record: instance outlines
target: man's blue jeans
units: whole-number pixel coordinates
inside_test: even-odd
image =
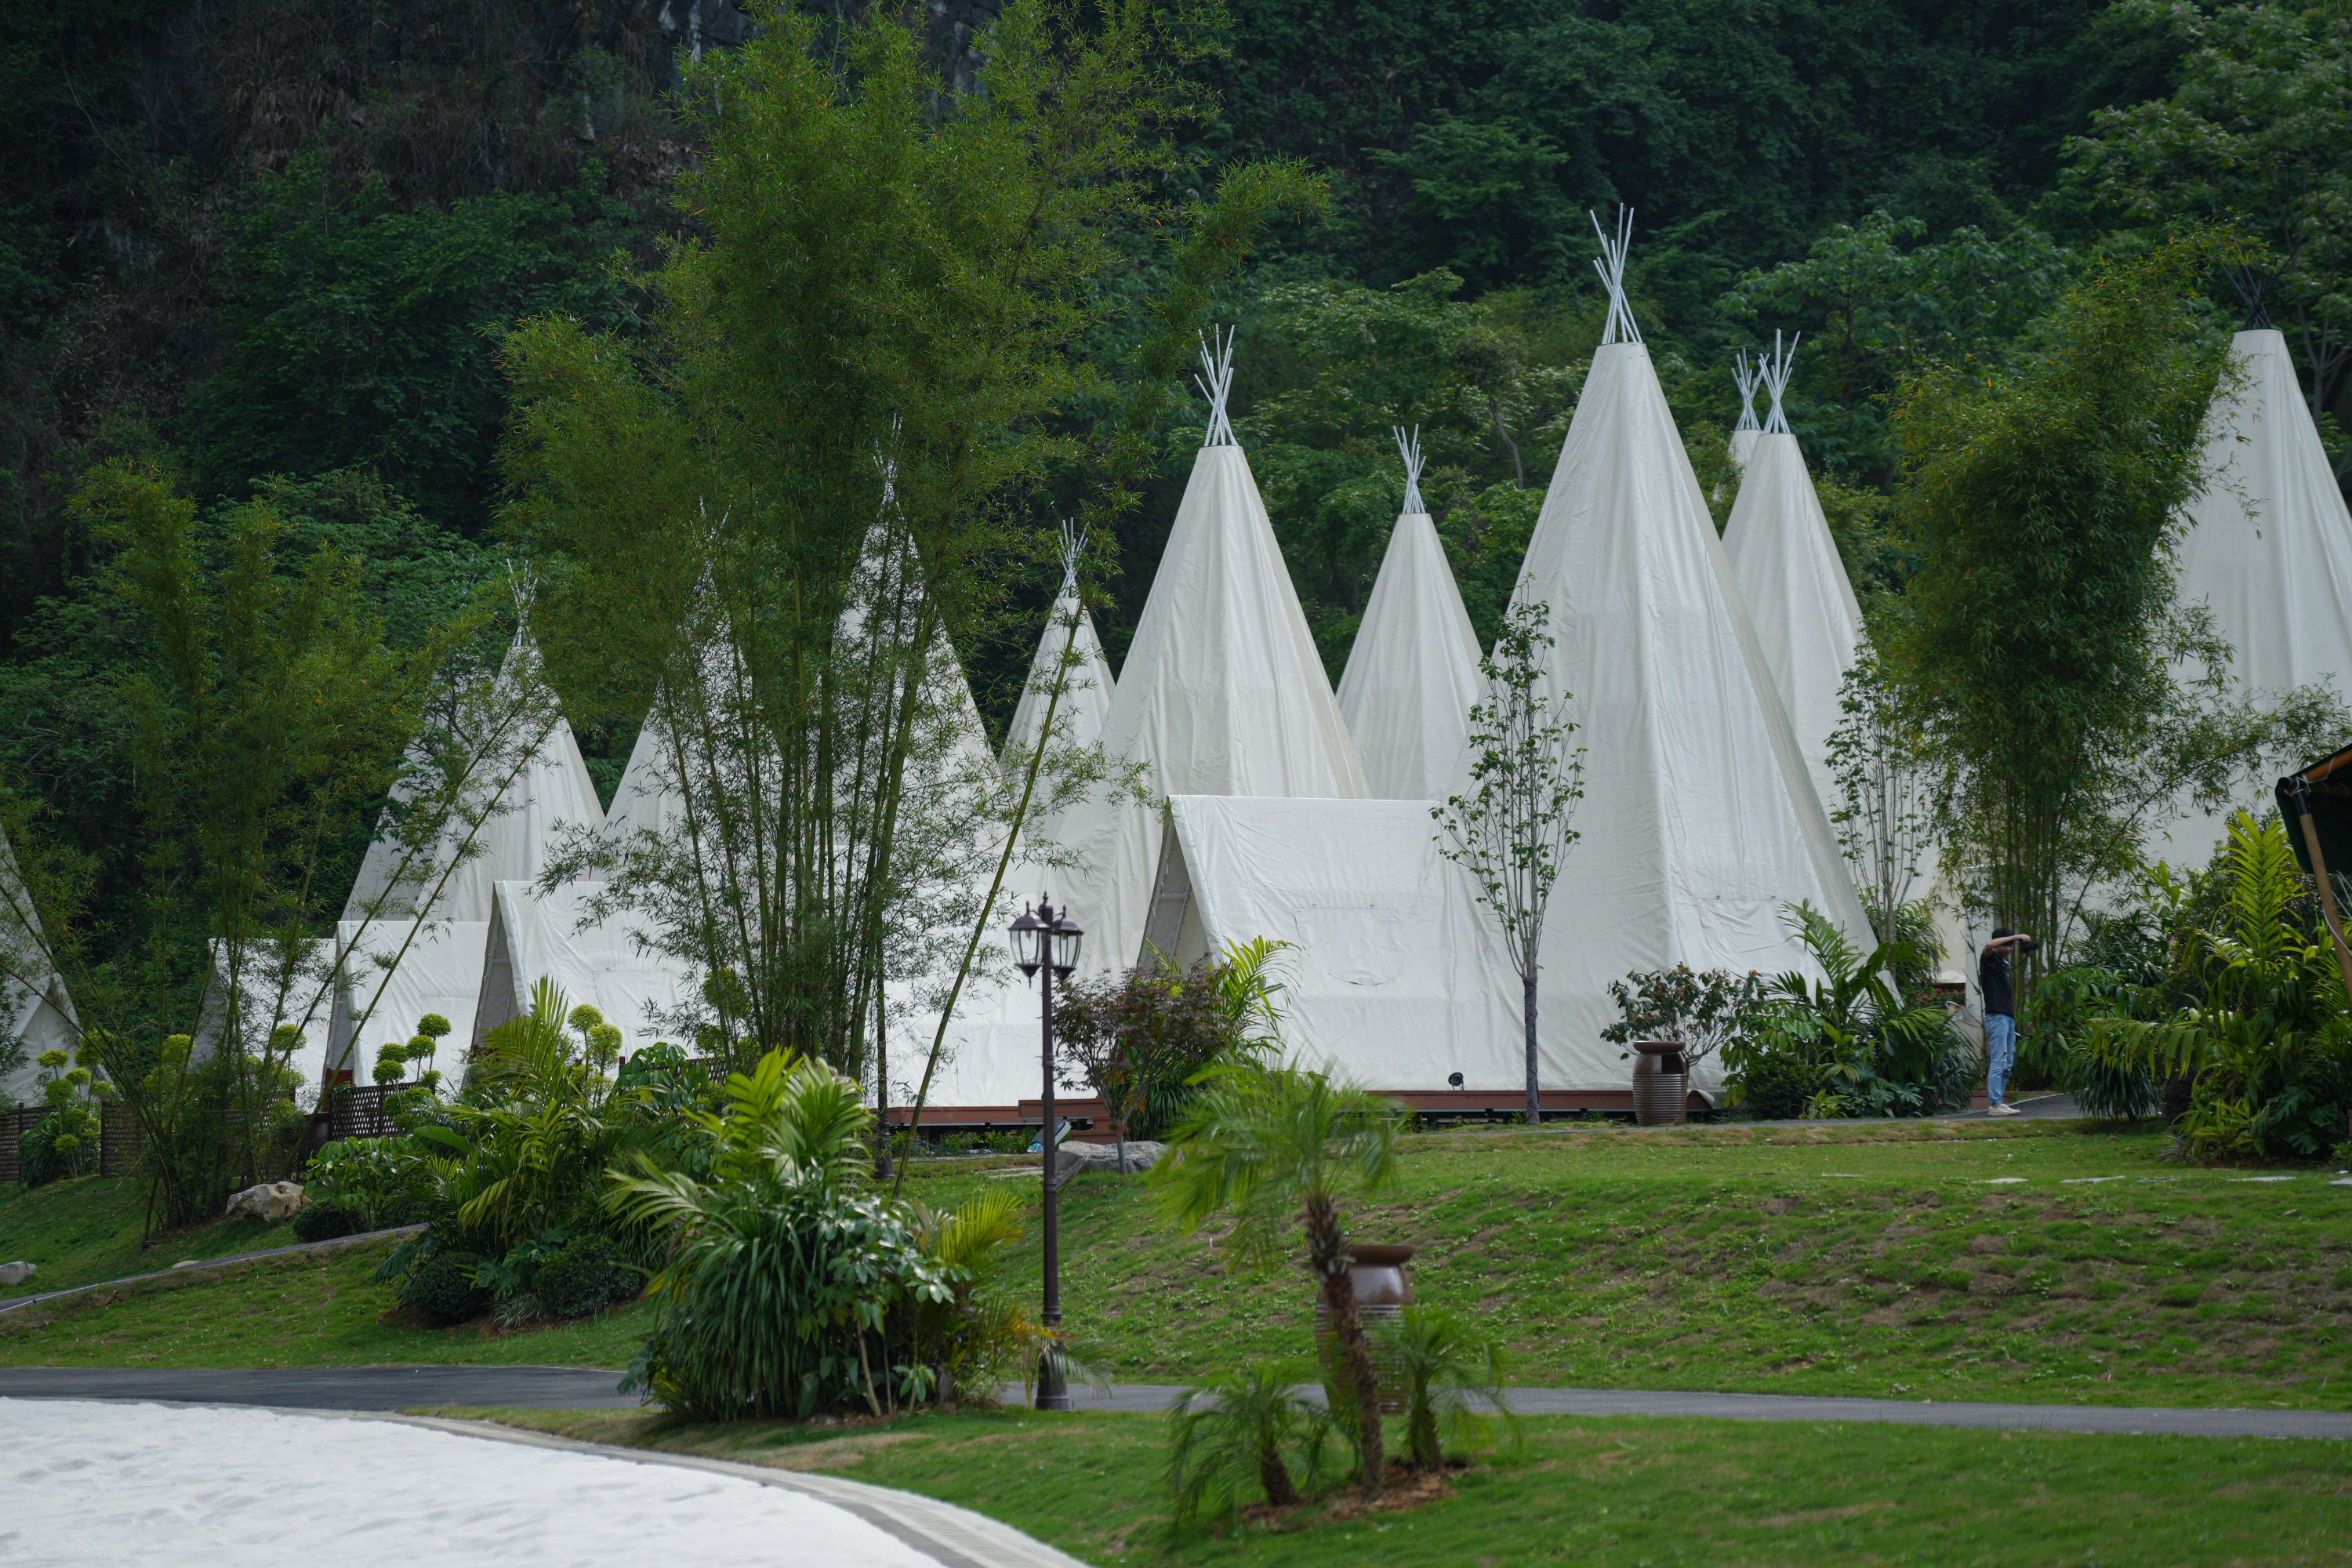
[[[2015,1043],[2015,1024],[2012,1016],[1992,1013],[1985,1016],[1984,1022],[1988,1050],[1988,1091],[1990,1102],[1996,1107],[2004,1103],[2004,1093],[2013,1065]]]

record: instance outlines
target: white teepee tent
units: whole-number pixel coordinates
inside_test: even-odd
[[[1760,362],[1750,362],[1742,349],[1735,353],[1734,378],[1742,398],[1741,413],[1729,439],[1730,453],[1735,464],[1744,471],[1751,461],[1763,428],[1759,423],[1753,405],[1754,395],[1761,378],[1762,365]]]
[[[1781,353],[1776,333],[1775,352],[1761,366],[1771,404],[1721,541],[1784,710],[1791,724],[1817,794],[1826,807],[1838,797],[1827,758],[1827,743],[1841,717],[1841,683],[1859,655],[1864,631],[1859,605],[1825,519],[1797,440],[1788,425],[1782,401],[1795,343]]]
[[[418,913],[416,902],[431,895],[427,918],[465,921],[488,921],[497,881],[537,879],[568,829],[601,829],[605,817],[576,740],[566,720],[555,713],[531,742],[474,837],[479,851],[458,862],[436,897],[432,894],[464,834],[453,826],[427,866],[413,865],[394,888],[402,849],[387,833],[371,844],[343,911],[345,921]],[[526,632],[518,632],[500,679],[505,682],[537,678],[538,655]]]
[[[2179,556],[2179,600],[2209,607],[2218,634],[2235,648],[2231,684],[2242,696],[2275,696],[2298,686],[2331,682],[2338,698],[2352,699],[2352,522],[2281,332],[2266,325],[2237,333],[2232,349],[2243,376],[2239,389],[2209,414],[2205,490],[2188,508],[2189,530]],[[2149,841],[2151,856],[2201,867],[2225,832],[2226,814],[2183,810]],[[2232,805],[2263,809],[2270,795],[2266,784]]]
[[[13,849],[4,833],[0,833],[0,954],[6,962],[0,969],[0,1043],[12,1038],[23,1046],[23,1062],[0,1076],[0,1109],[37,1100],[38,1056],[55,1048],[72,1054],[79,1041],[62,979],[47,959],[39,920],[19,874]]]
[[[1203,353],[1209,425],[1119,679],[1105,736],[1105,751],[1114,762],[1141,764],[1153,793],[1360,798],[1368,795],[1365,778],[1243,449],[1235,443],[1224,405],[1232,384],[1232,338]],[[1063,889],[1086,938],[1083,961],[1088,970],[1119,970],[1136,963],[1159,856],[1160,816],[1155,808],[1123,801],[1092,803],[1073,811],[1063,841],[1078,857],[1079,869]]]
[[[1338,704],[1362,763],[1369,793],[1376,798],[1422,800],[1441,797],[1449,787],[1465,740],[1468,710],[1478,696],[1479,658],[1475,635],[1417,483],[1422,463],[1417,430],[1410,438],[1401,430],[1396,434],[1406,468],[1406,495],[1338,689]]]
[[[1605,247],[1611,312],[1540,515],[1514,604],[1548,603],[1557,643],[1549,653],[1552,689],[1567,691],[1584,757],[1584,794],[1543,931],[1539,1028],[1543,1081],[1556,1088],[1621,1087],[1627,1069],[1599,1032],[1617,1016],[1606,987],[1633,971],[1675,965],[1772,973],[1811,967],[1782,921],[1783,908],[1805,900],[1866,942],[1864,914],[1782,710],[1650,360],[1622,295],[1627,225]]]
[[[1054,711],[1057,744],[1098,745],[1106,732],[1117,686],[1095,626],[1077,596],[1074,571],[1076,557],[1072,551],[1062,588],[1048,616],[1000,753],[1009,774],[1019,759],[1024,762],[1038,744],[1057,676],[1063,687]],[[1066,652],[1071,662],[1065,670]]]

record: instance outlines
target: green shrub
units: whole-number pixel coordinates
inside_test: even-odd
[[[1179,1528],[1199,1520],[1223,1521],[1237,1516],[1257,1493],[1270,1506],[1286,1507],[1299,1502],[1301,1472],[1310,1484],[1322,1474],[1326,1447],[1334,1435],[1331,1413],[1300,1398],[1294,1389],[1312,1369],[1306,1363],[1271,1362],[1231,1371],[1187,1392],[1170,1412],[1171,1449],[1167,1475],[1172,1524]]]
[[[320,1242],[361,1233],[366,1228],[361,1216],[337,1203],[308,1202],[294,1216],[291,1228],[297,1240],[306,1243]]]
[[[642,1282],[636,1271],[626,1265],[609,1237],[589,1232],[571,1238],[554,1257],[541,1264],[532,1290],[544,1311],[556,1318],[581,1318],[637,1295]]]
[[[1747,1066],[1736,1083],[1748,1108],[1756,1117],[1765,1120],[1788,1120],[1799,1118],[1822,1085],[1822,1073],[1801,1057],[1792,1052],[1777,1052],[1757,1056]]]
[[[490,1293],[475,1281],[484,1260],[472,1253],[450,1251],[436,1253],[408,1275],[399,1300],[432,1327],[449,1327],[467,1322],[482,1314],[491,1304]]]

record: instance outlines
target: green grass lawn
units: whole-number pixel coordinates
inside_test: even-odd
[[[2330,1173],[2203,1170],[2165,1162],[2162,1134],[2083,1124],[1975,1122],[1814,1129],[1761,1126],[1526,1134],[1466,1131],[1412,1139],[1399,1187],[1358,1216],[1359,1238],[1413,1242],[1420,1297],[1472,1310],[1514,1346],[1522,1384],[2094,1403],[2352,1408],[2352,1188],[2330,1185]],[[0,1325],[0,1363],[232,1365],[475,1361],[625,1365],[644,1321],[642,1306],[585,1325],[505,1335],[419,1330],[388,1321],[391,1289],[369,1280],[373,1254],[252,1266],[232,1277]],[[1306,1351],[1311,1297],[1301,1274],[1228,1278],[1205,1240],[1175,1236],[1134,1178],[1087,1175],[1064,1190],[1064,1300],[1091,1363],[1119,1379],[1181,1381],[1251,1356]],[[909,1192],[942,1205],[1001,1183],[1028,1195],[1035,1180],[1003,1162],[921,1165]],[[1013,1264],[1020,1289],[1034,1288],[1034,1237]]]
[[[320,1254],[266,1259],[205,1275],[167,1279],[28,1307],[0,1318],[0,1365],[251,1367],[443,1363],[625,1366],[634,1353],[648,1310],[640,1304],[572,1324],[504,1334],[481,1325],[445,1331],[416,1327],[394,1316],[393,1287],[372,1279],[390,1244],[377,1243]]]
[[[2155,1132],[1948,1123],[1873,1129],[1705,1128],[1678,1132],[1517,1135],[1465,1132],[1414,1139],[1399,1187],[1357,1215],[1357,1239],[1413,1243],[1418,1297],[1475,1312],[1513,1346],[1522,1384],[2066,1402],[2352,1407],[2352,1186],[2331,1186],[2332,1173],[2201,1170],[2163,1161],[2168,1140]],[[1303,1275],[1229,1279],[1205,1239],[1175,1237],[1133,1179],[1088,1174],[1064,1189],[1062,1264],[1066,1318],[1097,1363],[1124,1380],[1180,1380],[1244,1357],[1304,1350],[1312,1301]]]
[[[144,1184],[132,1179],[91,1176],[27,1189],[16,1184],[0,1184],[0,1262],[21,1259],[35,1263],[40,1271],[33,1280],[14,1288],[0,1287],[0,1300],[168,1268],[184,1258],[206,1259],[293,1243],[289,1224],[245,1220],[217,1223],[153,1237],[153,1246],[142,1247],[146,1196]]]
[[[1013,1413],[925,1416],[845,1430],[761,1422],[693,1427],[624,1414],[451,1411],[582,1437],[796,1468],[820,1468],[971,1506],[1097,1564],[1224,1563],[1263,1568],[1373,1563],[1500,1565],[1570,1562],[1605,1565],[1854,1562],[2014,1564],[2306,1563],[2340,1558],[2352,1486],[2352,1445],[2330,1442],[1992,1433],[1890,1426],[1556,1417],[1528,1420],[1523,1457],[1486,1460],[1452,1477],[1450,1497],[1336,1522],[1326,1500],[1221,1539],[1201,1531],[1171,1543],[1160,1484],[1165,1452],[1162,1425],[1152,1416]]]

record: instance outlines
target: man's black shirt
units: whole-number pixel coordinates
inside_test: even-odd
[[[2030,938],[2008,947],[1996,950],[1989,947],[1981,953],[1979,977],[1985,1016],[2014,1016],[2009,953],[2013,951],[2021,953],[2034,952],[2039,944]]]

